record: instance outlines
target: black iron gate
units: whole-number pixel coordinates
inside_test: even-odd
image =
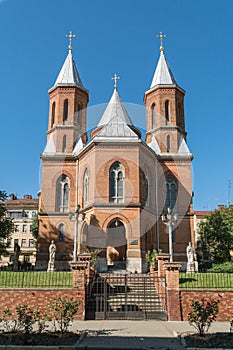
[[[167,320],[166,305],[166,285],[164,277],[159,277],[154,274],[101,274],[96,277],[93,286],[91,298],[88,302],[89,314],[90,316],[92,308],[92,312],[93,318],[98,319],[160,319]]]

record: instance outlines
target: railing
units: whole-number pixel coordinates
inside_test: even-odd
[[[233,290],[233,273],[187,273],[181,272],[179,275],[179,280],[180,278],[179,284],[181,289],[200,289],[217,290],[221,290],[225,289],[229,290]]]
[[[0,288],[72,288],[72,284],[73,276],[72,272],[63,271],[59,272],[35,271],[16,271],[18,272],[10,271],[0,271]]]

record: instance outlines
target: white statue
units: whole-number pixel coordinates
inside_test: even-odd
[[[54,240],[52,240],[50,245],[49,248],[49,258],[48,267],[47,271],[54,271],[55,269],[55,258],[56,250],[56,246],[54,242]]]
[[[186,249],[186,251],[188,263],[193,263],[194,261],[194,250],[191,244],[191,242],[189,242],[189,244]]]
[[[195,254],[194,249],[191,244],[191,242],[190,241],[186,249],[187,261],[187,267],[186,272],[198,272],[198,263],[199,262],[195,261]]]

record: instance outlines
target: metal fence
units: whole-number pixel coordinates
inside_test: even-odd
[[[73,276],[72,272],[62,271],[57,272],[57,271],[53,272],[41,271],[16,271],[18,272],[10,271],[0,271],[0,288],[72,288],[72,284]]]
[[[179,275],[179,280],[180,288],[185,289],[198,289],[219,290],[233,290],[233,273],[187,273],[181,272]]]

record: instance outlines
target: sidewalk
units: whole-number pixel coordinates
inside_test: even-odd
[[[152,320],[146,321],[134,321],[120,320],[116,321],[106,320],[101,321],[75,321],[72,327],[75,331],[76,329],[88,332],[87,334],[80,343],[77,349],[82,350],[106,349],[111,350],[119,349],[123,350],[139,350],[137,349],[151,350],[158,349],[163,350],[174,349],[178,350],[184,348],[179,342],[176,336],[177,332],[195,331],[194,327],[192,327],[185,321],[181,322],[161,321]],[[229,332],[229,322],[215,322],[210,329],[210,332],[221,331]]]

